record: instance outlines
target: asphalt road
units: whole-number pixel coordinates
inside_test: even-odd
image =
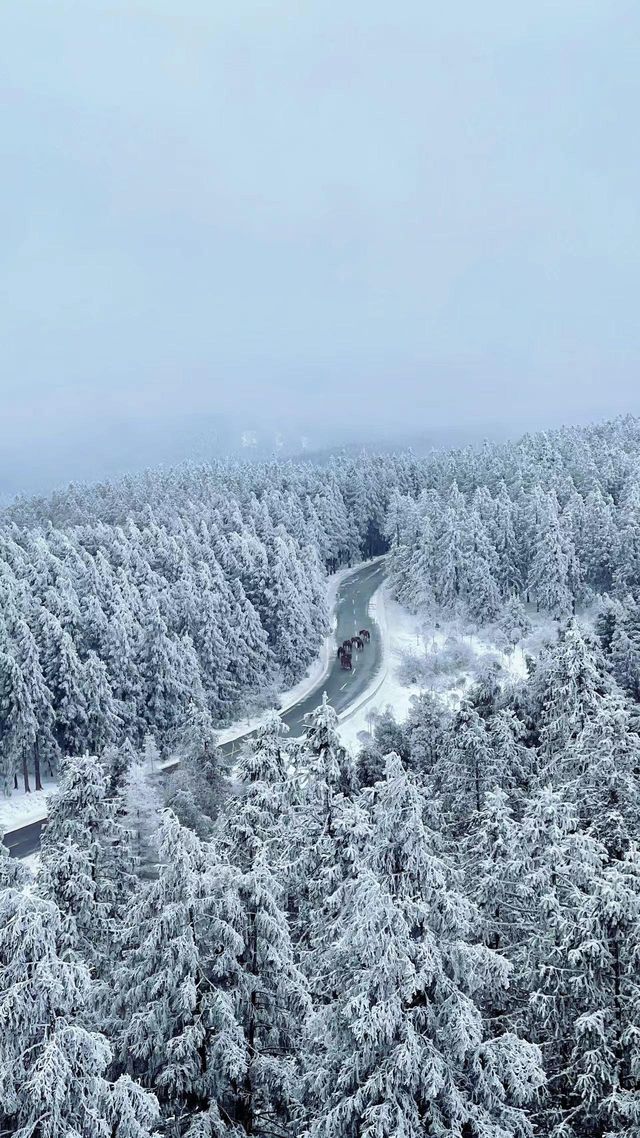
[[[338,713],[344,712],[363,695],[382,663],[382,648],[379,628],[368,615],[368,608],[371,597],[384,579],[384,561],[364,568],[346,579],[339,589],[336,602],[337,626],[335,637],[335,647],[364,628],[369,628],[371,639],[361,652],[353,651],[353,668],[351,672],[342,670],[334,649],[330,673],[314,692],[281,717],[289,727],[291,736],[296,737],[304,734],[304,719],[318,704],[325,690],[331,704]]]
[[[337,626],[335,636],[335,647],[364,628],[369,628],[371,639],[361,652],[353,651],[353,668],[351,672],[342,670],[334,649],[329,675],[313,692],[282,715],[292,737],[298,737],[304,734],[305,718],[319,703],[325,690],[331,704],[339,714],[345,711],[363,695],[380,667],[382,659],[382,646],[379,628],[368,615],[368,607],[372,596],[384,579],[384,561],[379,561],[372,565],[367,565],[344,580],[338,591],[336,602]],[[10,856],[23,858],[38,851],[43,822],[37,821],[4,835],[4,844],[9,848]],[[232,755],[240,750],[247,735],[221,746],[222,752]]]

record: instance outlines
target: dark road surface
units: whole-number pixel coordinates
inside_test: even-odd
[[[316,708],[326,690],[330,703],[339,714],[344,712],[362,696],[372,681],[382,662],[382,646],[379,628],[369,616],[368,607],[372,596],[384,579],[384,560],[364,567],[344,580],[338,591],[336,602],[337,625],[330,673],[310,695],[282,714],[283,721],[290,729],[290,735],[295,738],[303,734],[305,717]],[[4,842],[13,857],[25,857],[38,851],[43,822],[37,821],[4,835]],[[342,671],[336,655],[337,645],[363,628],[369,628],[371,639],[361,652],[353,651],[353,671]],[[225,754],[232,755],[240,751],[249,733],[220,747]]]
[[[368,628],[371,634],[371,640],[361,652],[353,651],[353,672],[343,671],[334,649],[330,672],[322,684],[309,696],[282,715],[283,721],[289,726],[291,736],[295,737],[304,733],[303,718],[317,706],[326,690],[330,703],[339,714],[345,711],[363,695],[381,665],[382,649],[379,629],[368,614],[369,601],[384,579],[384,562],[378,562],[371,566],[366,566],[344,581],[338,592],[336,609],[338,622],[335,634],[335,647],[348,637],[353,637],[361,628]]]

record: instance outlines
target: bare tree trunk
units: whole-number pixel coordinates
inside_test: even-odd
[[[41,781],[40,756],[39,749],[39,742],[37,737],[34,743],[34,763],[35,785],[36,791],[40,791],[43,789]]]
[[[22,752],[22,769],[24,788],[25,793],[30,793],[31,791],[29,780],[28,759],[28,754],[26,748]]]

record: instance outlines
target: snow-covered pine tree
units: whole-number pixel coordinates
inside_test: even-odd
[[[30,759],[34,751],[38,736],[38,723],[21,667],[13,656],[8,653],[1,662],[3,695],[0,704],[0,736],[2,740],[3,758],[3,766],[5,770],[5,793],[12,775],[17,777],[17,771],[21,772],[25,794],[31,792],[30,777]]]
[[[514,519],[514,506],[505,482],[501,480],[496,498],[491,529],[493,542],[496,551],[498,562],[497,581],[503,597],[518,595],[522,589],[522,579],[520,569],[521,555],[515,530]]]
[[[532,626],[522,601],[513,593],[505,602],[498,618],[499,627],[505,635],[510,650],[514,649],[519,642],[531,632]]]
[[[527,865],[518,822],[508,795],[502,788],[497,787],[486,795],[484,805],[466,842],[464,850],[468,893],[478,910],[480,935],[483,943],[503,954],[513,963],[521,944],[521,930],[524,908],[523,898],[524,894],[523,882]]]
[[[266,843],[269,847],[269,865],[277,873],[283,869],[283,859],[292,843],[292,807],[299,801],[300,787],[300,776],[295,768],[297,745],[287,742],[288,729],[277,712],[271,712],[266,715],[263,723],[246,743],[237,767],[236,775],[239,783],[236,799],[225,822],[225,829],[229,831],[232,842],[232,860],[240,866],[250,865],[255,855]]]
[[[556,619],[564,619],[571,615],[575,608],[574,598],[571,593],[569,581],[571,564],[574,556],[573,548],[563,530],[558,514],[557,501],[551,493],[546,500],[544,512],[536,533],[534,549],[527,586],[535,598],[537,607],[543,609]]]
[[[473,811],[481,811],[485,794],[499,784],[502,772],[498,770],[491,737],[486,722],[468,701],[464,701],[454,716],[450,726],[446,746],[440,754],[433,775],[434,786],[442,794],[442,805],[449,823],[457,833],[461,833],[468,827]]]
[[[423,692],[411,698],[411,706],[406,726],[410,753],[409,761],[412,769],[417,771],[425,778],[430,777],[439,755],[443,749],[448,727],[449,715],[441,700],[432,692]]]
[[[462,578],[465,555],[464,544],[464,517],[454,511],[450,506],[442,512],[437,524],[435,544],[434,589],[436,600],[446,612],[453,613],[457,607],[462,589]]]
[[[128,832],[133,868],[138,876],[146,879],[154,874],[157,863],[157,844],[155,837],[159,821],[162,804],[160,789],[156,781],[157,755],[154,764],[152,748],[153,740],[151,736],[146,735],[142,760],[132,764],[127,773],[123,796],[124,810],[121,822]]]
[[[572,973],[568,987],[572,1006],[571,1047],[554,1087],[554,1107],[558,1120],[556,1132],[566,1134],[570,1126],[574,1134],[587,1138],[595,1133],[623,1135],[630,1138],[640,1130],[640,1042],[637,1025],[640,1012],[640,982],[638,974],[638,946],[640,942],[640,861],[636,847],[631,847],[623,860],[617,859],[598,871],[576,900],[572,921],[560,923],[560,950],[564,965],[567,960]]]
[[[622,858],[640,833],[640,738],[634,729],[628,707],[614,694],[602,697],[593,716],[589,718],[582,730],[565,750],[556,777],[578,808],[581,824],[586,831],[600,839],[612,858]]]
[[[637,597],[640,586],[640,480],[637,476],[629,478],[622,492],[622,504],[619,512],[618,525],[619,540],[617,544],[618,561],[614,573],[614,584],[616,593],[622,597],[629,593]]]
[[[117,741],[121,734],[122,724],[110,685],[106,666],[98,657],[94,651],[90,651],[83,667],[83,688],[86,710],[86,746],[92,754],[99,755],[109,744]]]
[[[118,1068],[136,1075],[144,1086],[156,1092],[167,1124],[175,1134],[222,1135],[222,1115],[227,1120],[235,1102],[234,1088],[242,1084],[246,1073],[246,1057],[242,1030],[237,1021],[234,992],[243,940],[223,917],[203,847],[195,835],[181,826],[171,810],[164,813],[158,831],[158,877],[144,885],[136,905],[129,910],[123,931],[121,963],[115,968],[113,1014],[109,1027],[115,1046]],[[239,906],[232,889],[224,890],[237,920]]]
[[[578,913],[584,896],[588,895],[605,862],[606,854],[601,844],[581,831],[577,811],[564,792],[547,786],[536,792],[526,804],[519,832],[520,847],[524,853],[524,867],[520,883],[519,929],[520,947],[513,957],[516,968],[514,995],[509,1020],[512,1025],[544,1048],[548,1093],[540,1105],[538,1122],[543,1133],[566,1134],[571,1117],[567,1104],[573,1093],[573,1081],[569,1064],[576,1022],[583,1009],[578,996],[580,972],[571,946],[575,936],[579,938]],[[518,992],[529,997],[518,1000]]]
[[[471,619],[481,625],[496,620],[501,610],[501,599],[498,585],[493,574],[491,565],[487,560],[475,554],[471,554],[468,559],[465,576],[467,609]]]
[[[635,702],[640,702],[640,638],[632,637],[624,626],[617,629],[613,634],[610,647],[609,664],[613,677],[627,695]]]
[[[359,1132],[385,1138],[451,1130],[460,1133],[528,1132],[528,1120],[522,1108],[535,1094],[543,1080],[538,1049],[509,1033],[487,1040],[478,1001],[506,980],[506,966],[495,954],[468,943],[471,908],[455,890],[454,875],[438,855],[437,844],[424,823],[426,804],[397,756],[389,756],[385,779],[370,794],[373,819],[369,862],[343,890],[343,902],[328,939],[315,988],[329,993],[325,1002],[316,1008],[310,1026],[308,1087],[314,1115],[309,1128],[312,1138],[342,1138]]]
[[[52,693],[55,716],[55,734],[57,743],[63,756],[79,755],[87,745],[87,707],[84,686],[83,668],[71,636],[65,631],[61,631],[52,645],[55,661],[50,667],[51,678],[46,681]]]
[[[57,759],[57,749],[54,733],[54,711],[52,705],[52,695],[46,685],[40,659],[37,643],[26,621],[21,619],[17,621],[14,630],[14,651],[21,670],[28,697],[37,724],[31,757],[36,791],[42,790],[41,775],[41,766],[44,761],[50,769],[54,767]]]
[[[321,703],[308,717],[306,724],[305,748],[314,770],[332,791],[350,793],[356,789],[356,775],[353,757],[341,743],[338,732],[338,720],[336,712],[329,703],[325,692]]]
[[[510,707],[498,709],[489,719],[488,728],[493,758],[493,770],[492,775],[495,785],[505,789],[522,788],[528,786],[535,769],[535,755],[522,743],[526,732],[523,724]]]
[[[49,799],[48,823],[41,837],[41,861],[37,884],[39,895],[54,902],[61,915],[61,927],[65,945],[96,972],[108,963],[107,956],[113,937],[116,900],[122,883],[109,872],[114,811],[107,798],[107,782],[104,770],[92,757],[87,755],[66,760],[57,793]]]
[[[133,766],[140,762],[140,756],[127,736],[118,746],[112,745],[107,747],[101,757],[107,780],[107,798],[113,802],[117,802],[121,797],[127,784],[128,775]]]
[[[3,831],[0,835],[0,895],[4,889],[12,888],[21,889],[30,882],[31,876],[28,869],[21,859],[10,857],[9,851],[3,840],[4,835]]]
[[[191,704],[188,709],[186,719],[180,732],[177,750],[181,757],[181,769],[190,781],[191,789],[199,805],[210,818],[215,818],[228,792],[229,761],[217,744],[217,739],[211,715],[207,707]]]
[[[62,933],[60,916],[54,904],[35,895],[32,890],[0,889],[0,1013],[3,1029],[0,1035],[0,1132],[25,1138],[34,1134],[46,1138],[105,1138],[152,1138],[158,1117],[156,1100],[125,1076],[112,1084],[108,1078],[112,1057],[110,1045],[104,1036],[85,1027],[93,1003],[90,976],[85,967],[61,952]]]
[[[610,655],[613,637],[616,631],[624,626],[629,606],[632,602],[632,597],[627,597],[624,604],[620,599],[605,594],[600,600],[595,621],[595,631],[601,647],[606,657]]]
[[[297,1135],[302,1111],[299,1083],[301,1040],[310,1005],[306,982],[296,963],[285,908],[285,895],[269,866],[266,846],[254,839],[250,864],[235,878],[240,902],[240,921],[235,927],[243,942],[235,1000],[236,1015],[243,1030],[245,1054],[245,1076],[236,1088],[234,1119],[245,1134],[279,1133]]]
[[[610,690],[611,684],[602,655],[597,645],[585,636],[575,622],[570,622],[558,643],[541,655],[537,663],[531,689],[532,699],[532,712],[540,742],[542,777],[543,783],[553,776],[553,768],[565,746],[578,735],[588,721],[597,711],[601,700]]]

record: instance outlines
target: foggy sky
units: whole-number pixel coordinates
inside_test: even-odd
[[[205,446],[211,423],[231,432],[264,424],[310,434],[346,427],[398,432],[447,427],[519,429],[640,409],[638,296],[640,292],[638,107],[640,103],[640,7],[616,0],[451,0],[446,5],[417,0],[76,0],[9,0],[0,7],[1,174],[0,341],[0,493],[188,453],[193,438]]]

